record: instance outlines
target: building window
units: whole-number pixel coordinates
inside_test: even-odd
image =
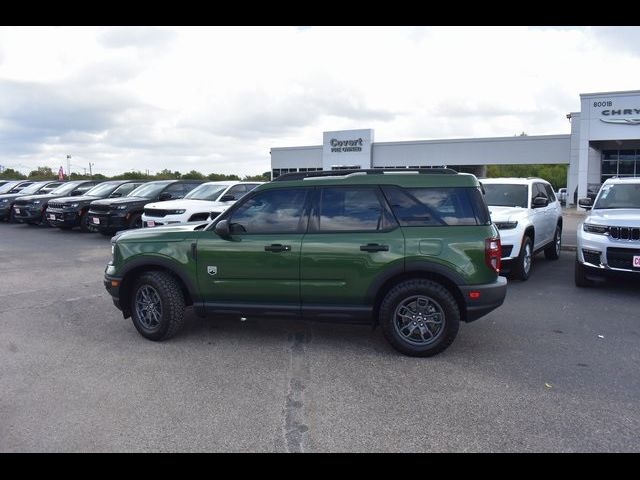
[[[603,150],[601,156],[601,181],[602,183],[609,178],[616,177],[633,177],[640,176],[640,150],[633,150],[627,149],[625,150]]]
[[[296,168],[283,168],[281,169],[273,169],[272,172],[272,179],[274,179],[278,177],[283,174],[288,173],[296,172],[299,170]]]
[[[359,165],[351,165],[337,166],[335,165],[330,168],[333,170],[357,170],[361,169],[361,166]]]

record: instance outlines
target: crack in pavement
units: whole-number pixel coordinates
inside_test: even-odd
[[[309,429],[307,424],[304,400],[304,394],[309,376],[306,345],[310,343],[312,336],[310,330],[289,333],[290,368],[288,374],[289,379],[283,412],[283,428],[284,444],[286,452],[303,452],[305,435]]]

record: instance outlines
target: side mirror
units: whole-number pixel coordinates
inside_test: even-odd
[[[543,197],[537,197],[533,199],[532,206],[534,208],[542,208],[548,206],[549,202],[547,198]]]
[[[235,201],[236,199],[234,195],[228,194],[226,194],[222,196],[219,201],[223,202],[230,201]]]
[[[172,199],[172,194],[168,192],[162,192],[159,197],[159,201],[163,201]]]
[[[214,232],[222,238],[229,238],[230,236],[230,229],[228,220],[225,219],[220,221],[216,224],[214,228]]]
[[[578,204],[581,208],[583,208],[587,210],[591,210],[593,205],[593,202],[591,198],[583,198],[579,199]]]

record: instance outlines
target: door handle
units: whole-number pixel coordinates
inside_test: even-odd
[[[389,246],[387,245],[373,244],[372,243],[365,245],[361,245],[360,248],[361,251],[372,252],[385,251],[389,251]]]
[[[270,252],[277,252],[290,251],[291,247],[289,245],[275,244],[271,244],[273,245],[268,245],[264,247],[264,250]]]

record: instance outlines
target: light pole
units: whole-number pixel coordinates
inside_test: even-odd
[[[89,162],[89,166],[90,178],[92,178],[92,166],[93,166],[96,164]]]
[[[70,163],[71,155],[66,154],[67,164],[67,177],[69,181],[70,179]]]

